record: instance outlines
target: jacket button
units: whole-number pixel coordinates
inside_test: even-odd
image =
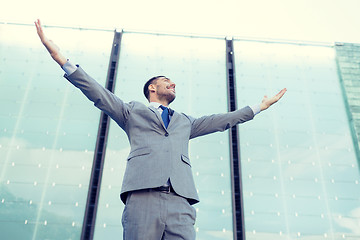
[[[165,133],[165,137],[168,137],[169,135],[169,133]]]

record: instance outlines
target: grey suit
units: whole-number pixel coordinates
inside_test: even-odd
[[[119,98],[104,88],[88,75],[79,67],[75,72],[68,76],[64,75],[70,82],[81,90],[94,105],[110,116],[126,133],[130,142],[131,150],[127,160],[127,165],[123,181],[121,193],[121,198],[124,203],[126,202],[127,194],[136,190],[145,189],[149,189],[161,186],[169,179],[176,194],[186,199],[191,204],[197,203],[199,199],[194,183],[191,168],[191,163],[188,154],[188,144],[190,139],[200,136],[219,131],[223,131],[235,125],[252,119],[255,115],[249,106],[242,109],[229,113],[206,116],[199,118],[194,118],[183,113],[174,112],[167,129],[165,128],[160,115],[156,109],[135,101],[129,103],[125,103]],[[163,152],[157,149],[164,147]]]

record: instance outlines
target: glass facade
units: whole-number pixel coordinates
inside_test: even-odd
[[[357,140],[358,146],[360,146],[360,98],[359,94],[360,90],[360,44],[342,43],[336,43],[335,47],[336,51],[336,57],[342,88],[346,97],[346,103],[348,107],[348,114],[353,127],[352,132],[355,139]],[[360,154],[358,151],[358,157]]]
[[[227,111],[225,55],[225,44],[223,40],[149,35],[125,33],[122,38],[120,59],[115,94],[125,101],[135,100],[148,104],[142,92],[143,85],[151,76],[165,75],[176,83],[177,99],[170,105],[175,111],[184,112],[195,117]],[[195,205],[197,212],[196,230],[198,239],[232,239],[232,217],[229,154],[229,147],[228,133],[218,133],[190,140],[190,157],[192,164],[192,169],[201,201]],[[122,236],[121,217],[123,206],[119,199],[119,194],[127,156],[130,150],[127,138],[120,128],[112,120],[109,134],[100,199],[99,208],[95,231],[95,239],[104,239],[113,236]]]
[[[359,104],[356,92],[359,62],[357,46],[330,46],[234,40],[235,67],[238,108],[259,103],[265,93],[271,96],[286,86],[289,90],[280,102],[256,116],[254,120],[239,127],[246,240],[276,239],[335,240],[360,238],[360,182],[356,120]],[[62,77],[63,72],[53,61],[39,41],[34,26],[24,26],[0,24],[0,239],[80,239],[98,129],[100,113],[86,97]],[[124,32],[122,38],[118,74],[114,93],[127,102],[134,100],[148,104],[142,92],[143,85],[151,76],[164,75],[176,83],[177,98],[171,106],[175,110],[195,117],[227,111],[227,92],[225,39]],[[194,206],[197,212],[196,231],[198,240],[233,239],[233,217],[229,145],[229,136],[226,131],[190,140],[190,159],[201,202]],[[119,196],[128,153],[130,149],[126,134],[111,120],[95,226],[94,239],[122,239],[121,216],[124,208]],[[82,67],[101,84],[105,83],[114,32],[56,28],[45,28],[47,35],[60,45],[65,56]]]
[[[359,228],[360,217],[359,212],[360,194],[358,165],[337,71],[334,48],[330,47],[310,46],[287,44],[236,41],[234,42],[238,101],[240,105],[249,102],[258,102],[264,94],[273,94],[284,87],[288,88],[285,99],[266,111],[259,114],[252,123],[240,130],[243,187],[246,239],[355,239],[360,237]]]
[[[1,239],[79,239],[82,225],[99,119],[100,114],[84,96],[62,77],[63,72],[51,58],[39,41],[34,27],[0,25],[1,38],[0,43],[0,165],[0,225]],[[45,29],[50,37],[56,40],[64,49],[64,55],[81,63],[101,83],[105,82],[108,61],[110,53],[113,33],[58,29]],[[98,46],[99,39],[103,45]]]

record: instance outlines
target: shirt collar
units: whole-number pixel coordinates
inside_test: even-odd
[[[159,108],[161,104],[157,102],[151,102],[150,101],[149,106],[155,107],[153,108],[158,109]]]

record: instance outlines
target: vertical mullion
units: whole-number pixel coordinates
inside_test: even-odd
[[[102,177],[104,161],[109,128],[110,118],[103,112],[101,112],[96,143],[92,168],[85,211],[82,229],[81,238],[83,240],[93,239],[97,209]],[[106,84],[106,88],[113,93],[115,85],[120,52],[120,46],[121,42],[122,32],[115,31],[114,36],[110,58],[107,75]]]
[[[241,173],[240,148],[239,134],[237,125],[230,129],[229,133],[230,147],[231,175],[232,177],[231,181],[232,187],[233,222],[233,226],[234,239],[241,240],[245,240],[245,228],[244,221],[242,188]],[[226,40],[226,67],[227,77],[228,99],[228,112],[235,111],[237,108],[236,89],[235,70],[235,66],[233,46],[233,40]]]

